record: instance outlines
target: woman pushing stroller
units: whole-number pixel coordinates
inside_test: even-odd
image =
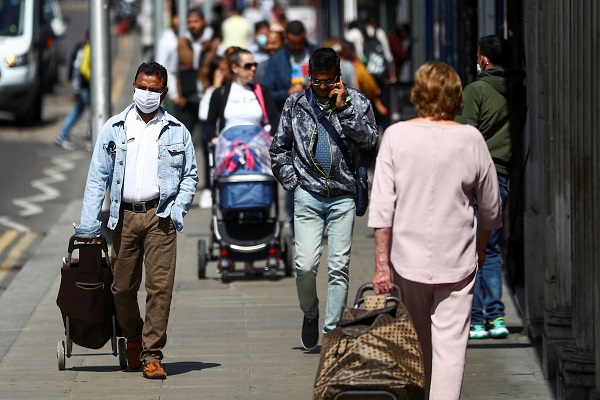
[[[256,125],[264,127],[267,131],[274,132],[277,128],[279,117],[277,109],[269,90],[257,83],[251,83],[255,77],[257,64],[251,52],[241,48],[235,48],[228,57],[228,64],[231,77],[231,82],[220,87],[212,93],[206,123],[208,137],[216,138],[218,133],[229,127],[239,125]],[[246,262],[245,269],[247,274],[255,274],[254,268],[251,262]],[[217,142],[213,138],[212,143]],[[264,150],[268,153],[268,147]]]

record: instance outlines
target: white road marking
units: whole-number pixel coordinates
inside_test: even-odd
[[[74,152],[68,154],[52,157],[50,161],[54,165],[50,167],[43,169],[42,173],[47,176],[43,178],[34,180],[30,184],[43,193],[13,200],[13,204],[23,209],[17,212],[19,216],[29,216],[41,213],[43,209],[38,203],[49,201],[59,197],[60,191],[50,185],[67,180],[64,172],[74,169],[76,165],[75,161],[84,157],[84,153]]]
[[[27,232],[31,230],[26,226],[15,222],[11,220],[11,218],[7,216],[0,216],[0,225],[4,226],[10,229],[21,232]]]

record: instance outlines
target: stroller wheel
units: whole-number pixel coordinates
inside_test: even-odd
[[[58,365],[58,369],[62,371],[63,370],[65,370],[66,363],[65,346],[65,342],[63,341],[58,341],[57,351]]]
[[[277,275],[277,267],[275,266],[273,266],[269,268],[269,277],[271,281],[273,281],[277,280],[278,276]]]
[[[229,270],[224,268],[225,269],[221,269],[221,279],[223,283],[229,283],[231,280],[231,278],[229,274]]]
[[[126,370],[128,365],[127,361],[126,348],[126,339],[124,338],[119,338],[118,341],[118,351],[119,363],[120,367],[122,370]]]
[[[206,277],[207,254],[206,245],[206,241],[204,240],[199,240],[198,243],[198,279],[205,279]]]

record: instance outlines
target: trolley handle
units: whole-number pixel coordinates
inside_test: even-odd
[[[74,250],[79,249],[85,246],[101,246],[106,258],[107,262],[110,268],[110,258],[108,252],[108,245],[105,237],[102,235],[92,238],[81,238],[75,235],[72,235],[69,240],[68,251],[68,255],[65,261],[67,267],[70,267],[71,263],[72,254]]]
[[[356,297],[354,303],[355,307],[360,306],[364,301],[364,296],[365,292],[370,291],[374,291],[372,282],[368,282],[360,286],[357,292]],[[400,304],[399,298],[400,296],[400,290],[397,284],[392,284],[392,291],[388,295],[386,299],[388,301],[395,301]]]
[[[68,252],[71,253],[76,249],[78,249],[82,246],[93,245],[97,245],[101,244],[103,251],[108,252],[108,247],[107,242],[104,236],[102,235],[92,238],[81,238],[75,235],[72,235],[69,241]]]
[[[401,300],[399,298],[389,295],[387,296],[386,297],[386,304],[388,304],[391,302],[392,302],[398,305],[401,304]],[[355,309],[360,308],[360,307],[365,301],[365,297],[361,298],[355,302],[354,307]]]

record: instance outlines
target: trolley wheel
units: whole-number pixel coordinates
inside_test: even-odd
[[[123,370],[126,370],[128,365],[126,351],[126,339],[124,338],[119,338],[118,341],[118,355],[120,368]]]
[[[58,369],[62,371],[63,370],[65,370],[66,362],[66,356],[65,351],[66,353],[65,346],[65,342],[63,341],[58,341],[57,351],[58,365]]]
[[[207,251],[206,247],[207,245],[205,240],[199,240],[198,243],[198,279],[206,279],[206,268],[208,259],[207,258]]]
[[[284,237],[284,265],[285,277],[289,277],[293,276],[294,264],[294,246],[292,242],[292,238],[289,234]]]

